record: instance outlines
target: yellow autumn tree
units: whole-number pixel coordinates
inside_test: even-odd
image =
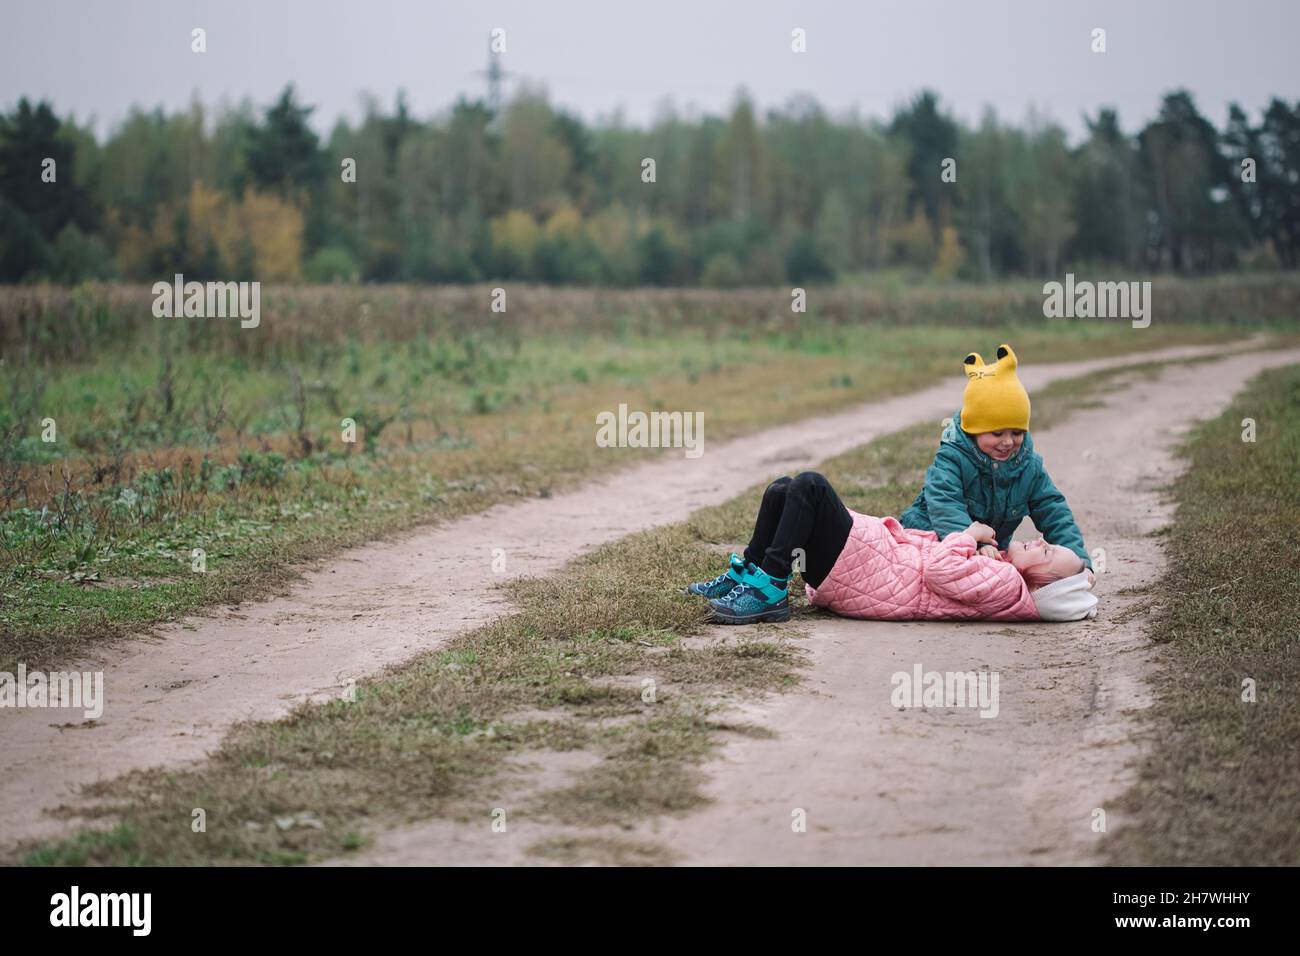
[[[300,281],[303,237],[303,215],[298,208],[272,195],[250,191],[245,193],[238,209],[240,221],[244,228],[252,251],[256,279],[263,281]]]
[[[494,253],[505,270],[511,274],[525,273],[531,269],[533,254],[541,231],[531,215],[524,211],[516,209],[490,221],[490,231]]]
[[[202,265],[207,270],[224,267],[220,254],[220,237],[227,200],[222,194],[210,188],[200,181],[195,181],[191,187],[186,206],[187,211],[185,245],[190,262]]]
[[[910,221],[896,231],[895,240],[897,254],[904,264],[920,268],[930,267],[934,263],[935,249],[933,230],[929,219],[924,210],[918,206]]]
[[[564,239],[574,239],[581,235],[583,230],[583,219],[579,210],[570,203],[562,202],[548,218],[543,231],[547,240]]]
[[[939,248],[935,260],[932,273],[937,279],[946,280],[953,279],[965,261],[966,255],[964,248],[960,245],[958,233],[955,227],[946,226],[942,228]]]
[[[149,276],[151,268],[151,257],[150,234],[138,225],[123,222],[120,212],[115,209],[109,209],[106,215],[105,232],[111,239],[114,252],[114,257],[120,273],[124,278],[142,280]]]

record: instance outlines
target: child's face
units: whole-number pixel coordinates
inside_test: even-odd
[[[977,447],[996,461],[1005,461],[1018,451],[1023,443],[1025,432],[1019,429],[1005,429],[998,431],[979,433],[975,436]]]
[[[1031,568],[1040,567],[1059,579],[1081,573],[1084,569],[1083,560],[1071,550],[1061,546],[1048,544],[1041,537],[1028,541],[1012,541],[1007,549],[1007,559],[1022,573]]]

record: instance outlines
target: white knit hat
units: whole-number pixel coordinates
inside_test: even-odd
[[[1031,598],[1041,620],[1060,622],[1095,618],[1098,599],[1091,591],[1086,570],[1078,574],[1060,579],[1031,592]]]

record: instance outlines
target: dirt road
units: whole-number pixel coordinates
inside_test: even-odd
[[[1095,624],[1014,631],[976,626],[879,625],[826,621],[813,637],[812,693],[775,698],[756,717],[781,730],[778,741],[729,745],[710,785],[723,817],[668,821],[648,837],[691,848],[691,857],[712,862],[754,862],[774,852],[773,838],[790,837],[787,805],[809,809],[808,833],[794,836],[790,860],[900,860],[946,845],[941,832],[916,840],[917,827],[952,809],[988,840],[989,855],[1052,852],[1067,807],[1100,805],[1105,777],[1081,783],[1069,733],[1086,742],[1118,733],[1119,709],[1142,698],[1135,623],[1120,633],[1108,621],[1120,604],[1113,593],[1158,571],[1151,544],[1138,536],[1162,516],[1150,491],[1129,495],[1123,484],[1169,468],[1168,443],[1185,418],[1211,414],[1256,370],[1300,360],[1300,352],[1273,352],[1224,359],[1213,374],[1171,371],[1146,399],[1117,395],[1105,411],[1083,413],[1060,434],[1035,432],[1036,442],[1079,513],[1091,547],[1107,546],[1110,565],[1101,585],[1110,614]],[[958,385],[945,384],[723,445],[692,461],[669,452],[568,494],[506,506],[351,551],[309,572],[281,598],[163,628],[159,639],[118,645],[75,669],[104,671],[107,702],[102,719],[88,724],[38,709],[0,710],[0,731],[7,771],[0,779],[0,843],[61,832],[71,825],[43,812],[73,799],[80,785],[134,769],[201,758],[237,720],[276,718],[304,699],[342,693],[346,680],[396,664],[510,609],[482,583],[490,579],[494,549],[504,549],[508,576],[552,574],[572,557],[631,532],[683,519],[763,476],[802,467],[923,419],[938,422],[957,405]],[[916,662],[938,670],[986,665],[1003,673],[1002,714],[997,720],[891,710],[880,676]],[[1024,369],[1022,378],[1031,390],[1056,379],[1124,364],[1218,354],[1219,346]],[[965,809],[952,787],[983,796]],[[1011,831],[1003,825],[1011,808],[1027,816]],[[804,791],[781,790],[777,780],[787,773]],[[742,821],[734,798],[737,788],[747,793]],[[486,857],[516,853],[499,844]],[[1075,711],[1083,699],[1096,719]],[[836,726],[832,736],[808,731]]]

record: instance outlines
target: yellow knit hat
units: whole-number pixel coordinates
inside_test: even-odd
[[[970,353],[964,360],[968,382],[965,389],[960,417],[962,430],[974,434],[1009,429],[1028,430],[1030,419],[1030,398],[1016,375],[1017,359],[1009,345],[1001,344],[997,351],[997,362],[986,366],[979,353]]]

